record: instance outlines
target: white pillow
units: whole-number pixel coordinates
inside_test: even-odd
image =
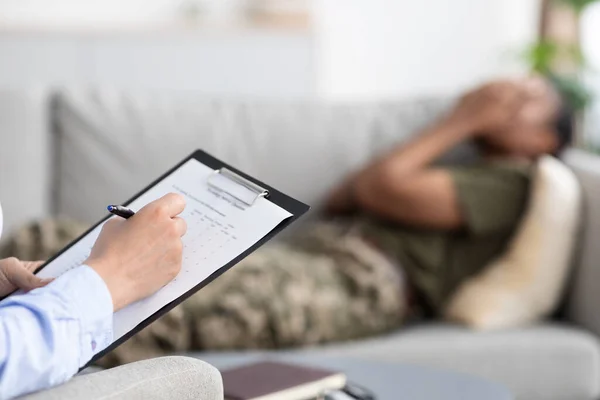
[[[445,312],[447,318],[477,329],[494,329],[514,327],[533,322],[551,314],[559,303],[568,274],[571,258],[580,221],[581,197],[581,189],[573,172],[555,157],[545,156],[539,160],[533,178],[531,194],[527,210],[505,254],[493,262],[480,273],[465,281],[453,295]]]

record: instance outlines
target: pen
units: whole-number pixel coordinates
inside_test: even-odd
[[[107,208],[108,211],[113,214],[123,218],[127,219],[135,215],[134,211],[128,208],[118,205],[109,205]]]

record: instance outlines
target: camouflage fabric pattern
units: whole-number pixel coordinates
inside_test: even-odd
[[[408,312],[405,284],[401,271],[377,250],[361,238],[359,223],[337,222],[321,222],[308,226],[285,242],[279,242],[259,250],[157,321],[103,358],[98,364],[107,367],[176,352],[203,350],[265,349],[305,346],[328,342],[354,339],[387,332],[401,325]],[[50,240],[40,239],[40,232],[48,231],[39,227],[29,227],[28,232],[37,239],[24,240],[26,230],[18,233],[11,249],[21,255],[47,255],[49,249],[32,249],[33,242],[44,248]],[[57,221],[54,236],[61,236],[66,229]],[[27,252],[18,246],[26,246]]]
[[[37,222],[31,223],[19,229],[0,243],[0,258],[12,257],[16,257],[22,260],[34,261],[39,260],[47,260],[84,232],[90,226],[65,218],[60,218],[56,219],[47,219]]]

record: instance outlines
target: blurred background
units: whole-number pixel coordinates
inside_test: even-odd
[[[281,0],[131,0],[120,1],[29,0],[0,0],[0,51],[1,57],[0,84],[14,86],[98,82],[140,87],[161,87],[236,95],[314,97],[355,100],[452,92],[493,76],[520,69],[516,52],[536,39],[539,8],[537,0],[476,1],[466,0],[389,1]]]
[[[522,52],[539,39],[542,9],[542,0],[454,0],[395,1],[273,0],[125,0],[86,1],[65,0],[0,0],[0,85],[7,86],[107,83],[121,86],[170,88],[218,94],[356,100],[452,93],[490,78],[527,69]],[[592,41],[600,32],[600,5],[592,5],[574,23],[580,32],[583,51],[592,65],[600,60],[600,49]],[[579,5],[583,0],[563,0]]]

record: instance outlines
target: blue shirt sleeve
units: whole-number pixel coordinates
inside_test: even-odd
[[[64,274],[48,285],[25,294],[14,295],[0,302],[0,399],[6,399],[58,385],[68,380],[97,353],[112,343],[113,305],[111,296],[103,280],[92,268],[84,265]]]

